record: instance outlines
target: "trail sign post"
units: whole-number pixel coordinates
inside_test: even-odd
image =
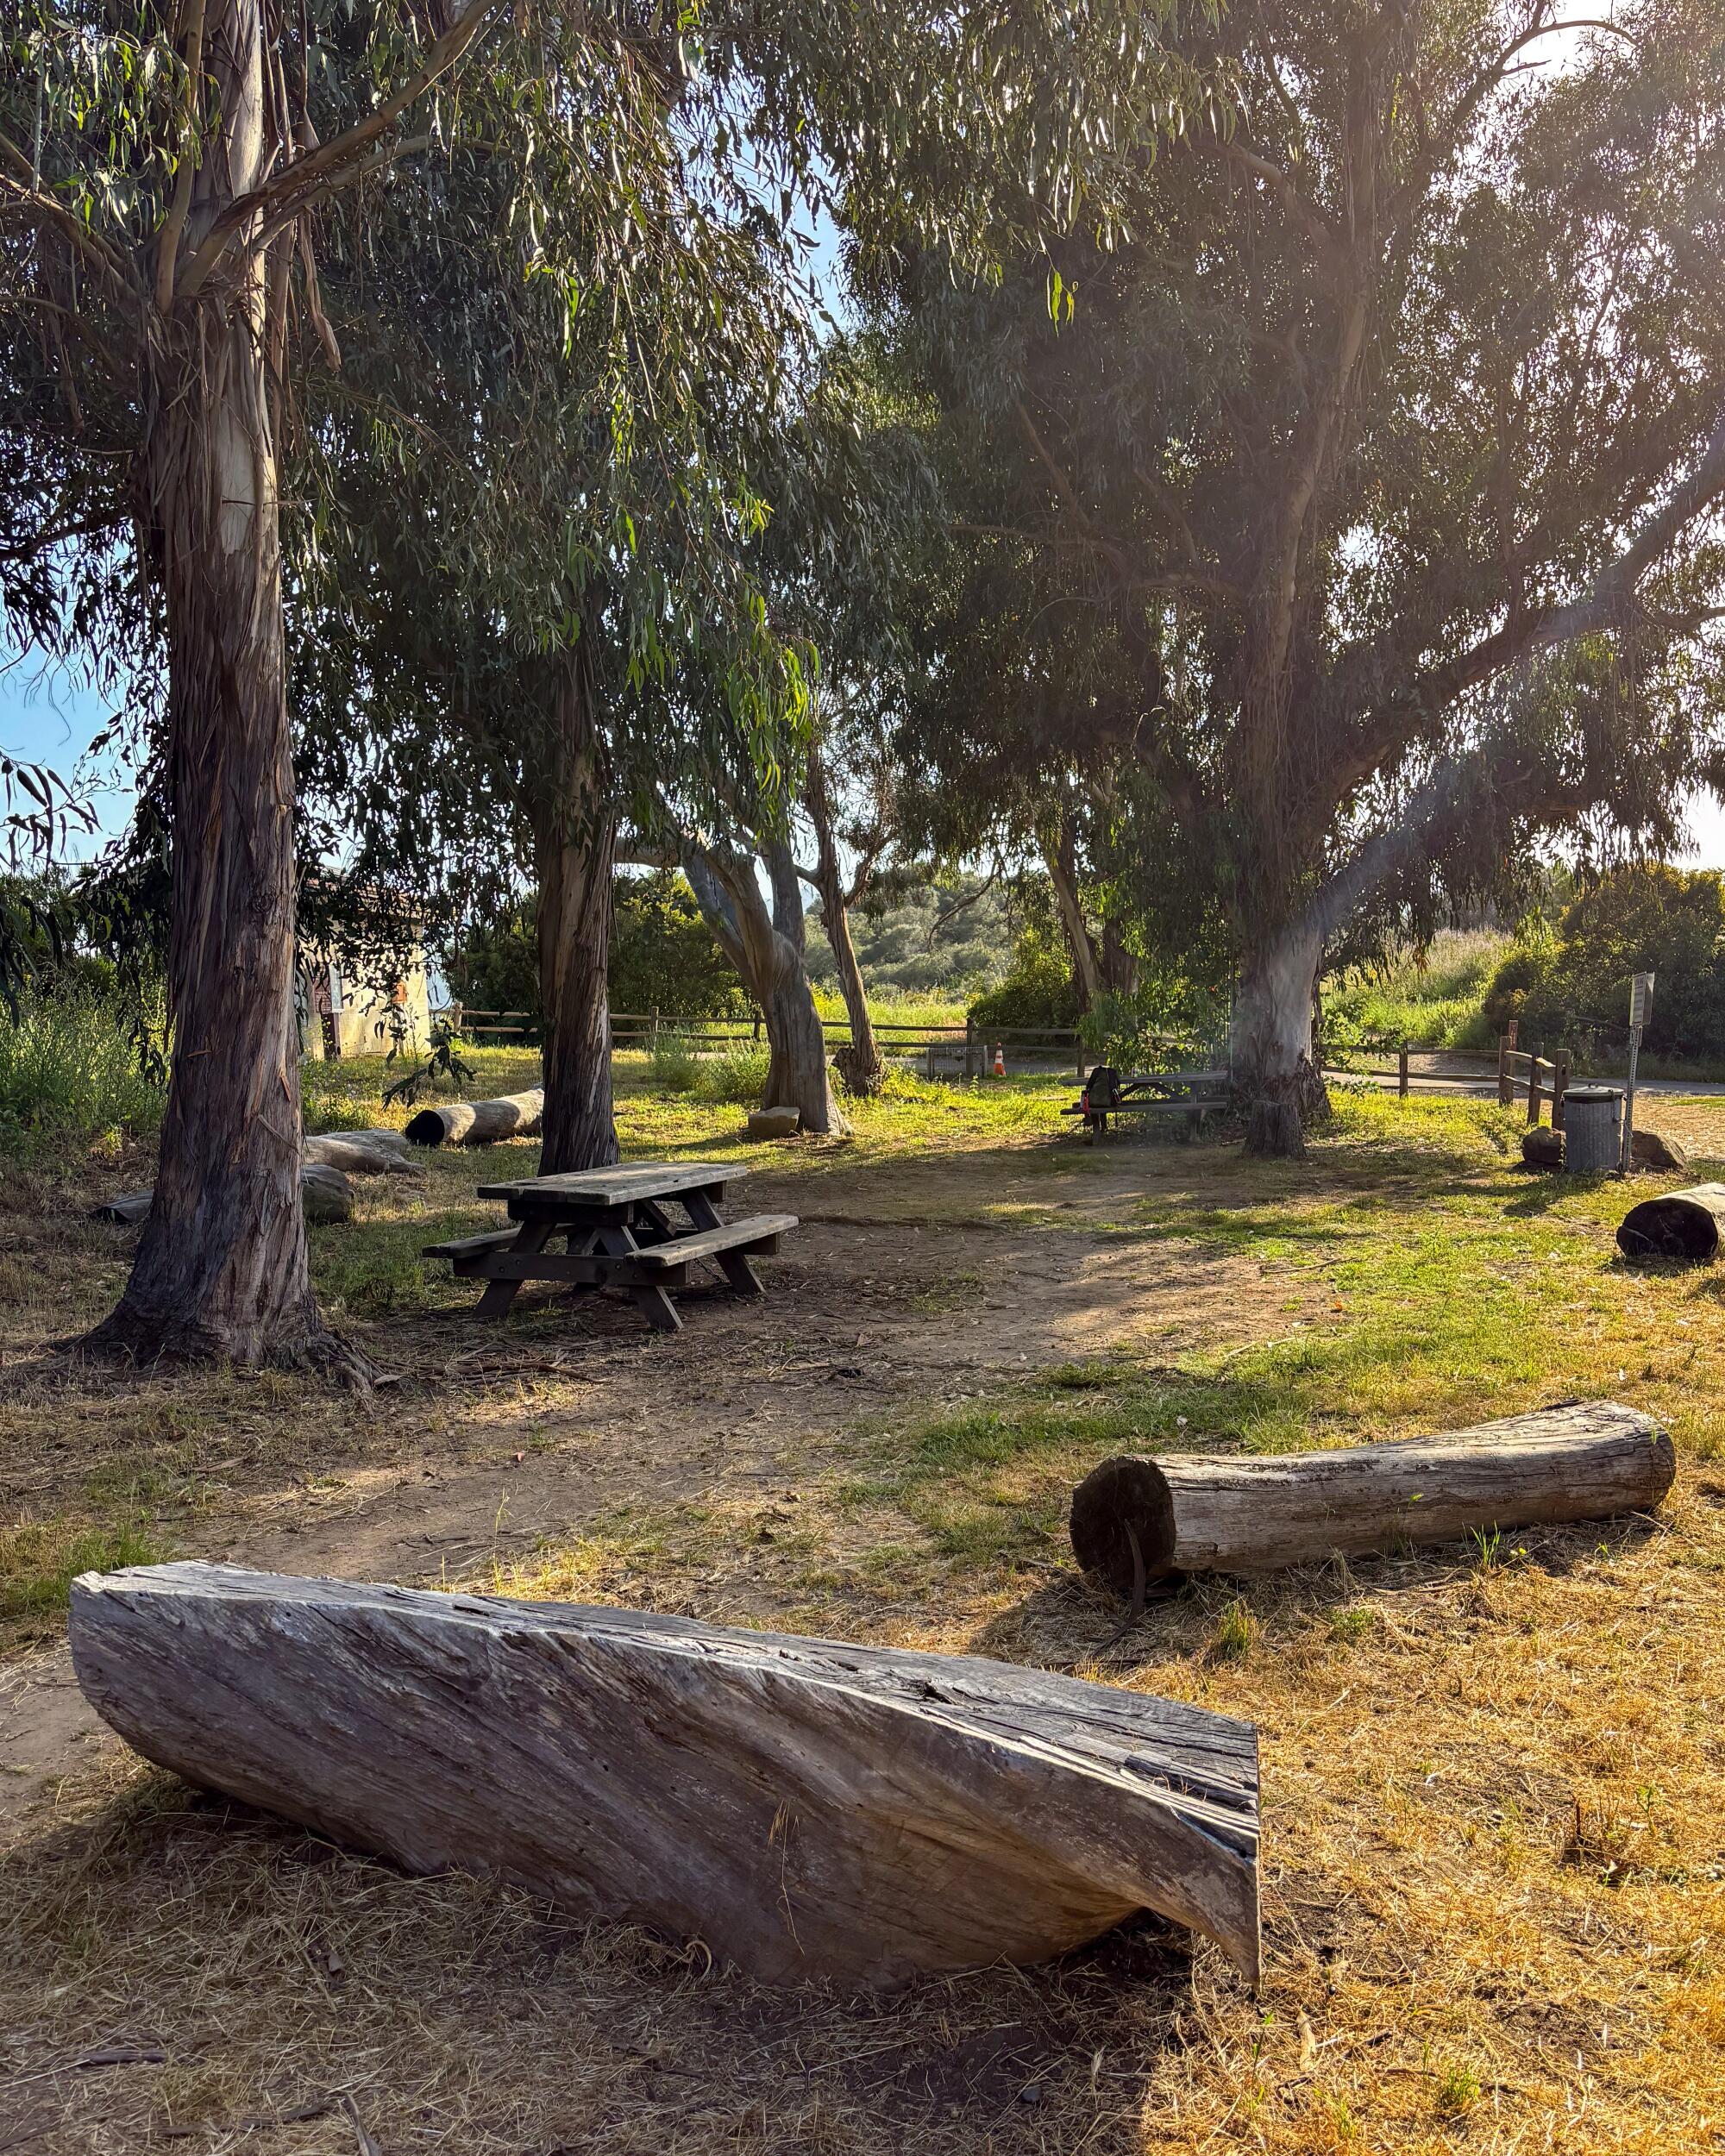
[[[1632,1169],[1634,1107],[1639,1052],[1643,1032],[1650,1017],[1655,975],[1652,972],[1637,973],[1632,978],[1629,1028],[1629,1056],[1622,1138],[1621,1170],[1627,1175]]]

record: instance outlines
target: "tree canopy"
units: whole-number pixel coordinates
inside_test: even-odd
[[[1722,775],[1718,500],[1725,487],[1724,41],[1715,10],[1659,0],[1585,34],[1561,70],[1537,65],[1558,15],[1544,0],[1452,0],[1417,11],[1238,5],[1203,43],[1202,63],[1227,89],[1228,116],[1136,168],[1118,244],[1075,231],[998,283],[955,281],[938,258],[909,248],[873,279],[875,319],[930,407],[931,446],[946,480],[952,544],[921,590],[920,674],[913,669],[903,755],[935,797],[1023,815],[1076,781],[1096,810],[1097,868],[1132,880],[1139,918],[1193,945],[1214,931],[1237,978],[1235,1062],[1258,1087],[1260,1143],[1292,1146],[1308,1076],[1312,986],[1325,951],[1392,920],[1417,925],[1445,893],[1502,884],[1536,843],[1559,830],[1592,843],[1670,844],[1684,788]]]

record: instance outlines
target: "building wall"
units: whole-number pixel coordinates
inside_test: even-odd
[[[303,950],[300,956],[298,1003],[302,1053],[314,1061],[330,1052],[342,1056],[386,1055],[396,1037],[388,1018],[392,1009],[398,1010],[405,1033],[400,1044],[404,1054],[423,1054],[429,1044],[430,1017],[429,982],[423,953],[416,950],[405,975],[390,987],[367,979],[348,977],[325,953]]]

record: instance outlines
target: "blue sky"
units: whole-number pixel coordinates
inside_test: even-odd
[[[110,700],[90,691],[65,671],[47,666],[39,657],[28,656],[12,661],[0,675],[0,750],[22,760],[47,764],[71,783],[90,744],[112,716]],[[75,858],[87,856],[123,829],[132,808],[133,790],[116,770],[104,767],[82,774],[88,781],[90,804],[99,819],[100,831],[75,842],[68,849]]]

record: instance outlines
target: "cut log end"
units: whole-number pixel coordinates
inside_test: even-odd
[[[1166,1577],[1175,1568],[1176,1535],[1173,1506],[1168,1482],[1153,1458],[1122,1455],[1101,1463],[1077,1489],[1073,1498],[1070,1525],[1072,1545],[1082,1568],[1107,1580],[1123,1596],[1134,1598],[1145,1587]]]
[[[534,1088],[519,1094],[477,1102],[461,1102],[423,1107],[407,1123],[404,1135],[414,1145],[433,1148],[447,1144],[482,1145],[509,1138],[538,1135],[543,1112],[543,1088]]]
[[[1437,1437],[1270,1457],[1215,1455],[1126,1456],[1105,1461],[1075,1491],[1070,1527],[1078,1562],[1128,1598],[1170,1574],[1251,1574],[1348,1555],[1459,1539],[1476,1532],[1604,1519],[1657,1509],[1673,1482],[1677,1461],[1670,1436],[1643,1413],[1615,1402],[1573,1402]]]
[[[1717,1256],[1725,1224],[1725,1184],[1704,1184],[1641,1201],[1631,1209],[1620,1226],[1616,1238],[1620,1251],[1634,1259],[1667,1258],[1690,1263],[1707,1262]]]

